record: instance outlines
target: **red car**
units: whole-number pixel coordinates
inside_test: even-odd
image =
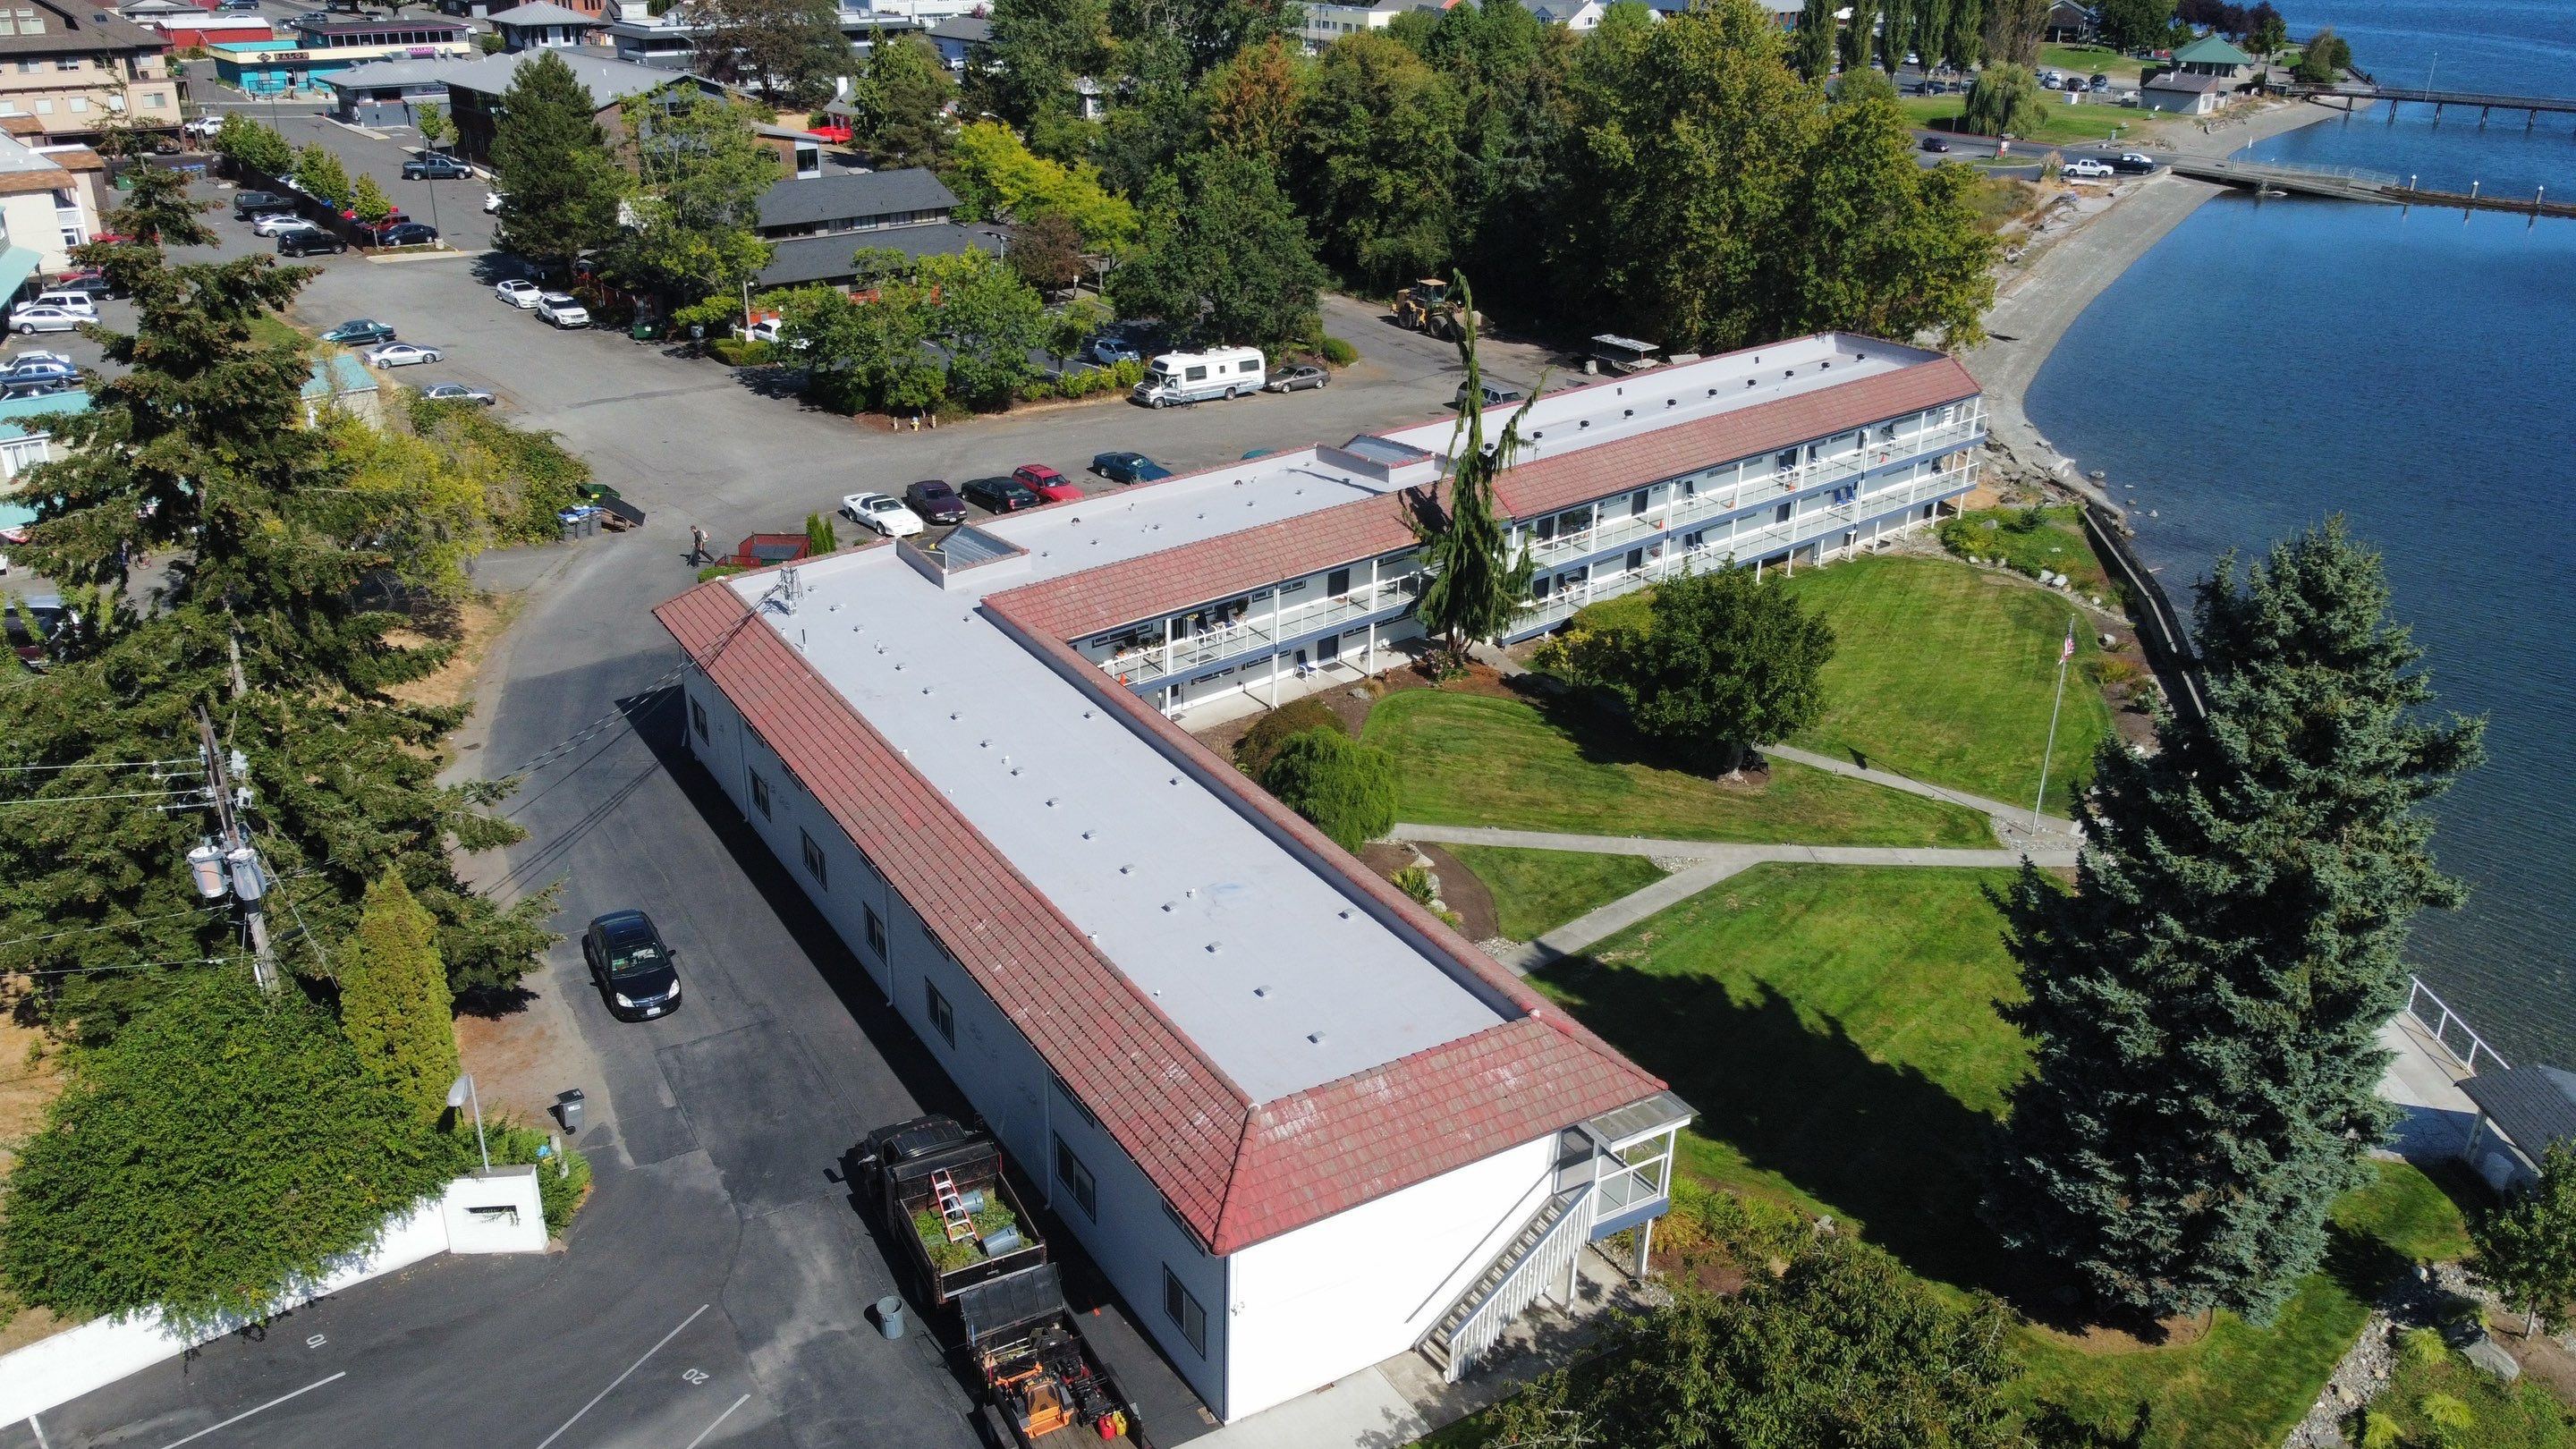
[[[1018,466],[1010,476],[1049,503],[1075,501],[1085,496],[1081,488],[1050,467],[1035,463]]]

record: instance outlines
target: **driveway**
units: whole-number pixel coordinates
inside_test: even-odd
[[[523,593],[525,611],[485,662],[476,715],[458,738],[459,774],[506,776],[571,739],[504,807],[529,838],[470,869],[504,901],[559,884],[558,930],[572,937],[594,913],[642,905],[680,953],[687,1005],[662,1021],[621,1025],[603,1011],[568,940],[528,979],[527,1032],[556,1045],[532,1071],[545,1089],[584,1088],[597,1189],[560,1253],[509,1259],[439,1258],[135,1376],[43,1416],[46,1443],[275,1448],[428,1442],[558,1449],[617,1446],[900,1444],[912,1449],[975,1445],[968,1392],[927,1332],[884,1341],[865,1308],[895,1288],[885,1252],[836,1180],[843,1152],[876,1125],[957,1105],[949,1086],[777,864],[679,748],[670,674],[682,660],[648,610],[692,583],[684,557],[693,521],[722,541],[833,509],[842,493],[1048,462],[1100,492],[1114,488],[1080,472],[1094,452],[1135,448],[1179,470],[1439,416],[1458,383],[1453,349],[1381,323],[1375,309],[1332,300],[1327,325],[1365,354],[1326,390],[1155,412],[1112,401],[903,434],[877,432],[766,393],[760,379],[596,331],[559,332],[492,297],[499,262],[461,259],[383,264],[325,257],[298,310],[308,324],[372,315],[450,356],[401,380],[457,379],[491,387],[514,422],[552,431],[649,514],[643,529],[479,560],[482,584]],[[1140,1384],[1156,1442],[1174,1443],[1205,1427],[1170,1380]],[[1541,354],[1497,343],[1495,372],[1536,382]],[[218,212],[226,254],[267,246]],[[32,1425],[0,1427],[0,1449],[37,1444]],[[1111,1303],[1106,1331],[1133,1342]]]

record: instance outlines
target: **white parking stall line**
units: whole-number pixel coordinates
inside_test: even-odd
[[[175,1449],[247,1419],[317,1389],[347,1377],[347,1371],[341,1371],[201,1430],[170,1443],[163,1449]]]
[[[537,1445],[535,1449],[546,1449],[562,1436],[603,1399],[712,1306],[703,1303],[686,1318],[605,1387],[560,1427]]]
[[[721,1424],[727,1418],[749,1400],[751,1394],[745,1393],[738,1398],[722,1412],[698,1435],[689,1442],[685,1449],[697,1449]]]

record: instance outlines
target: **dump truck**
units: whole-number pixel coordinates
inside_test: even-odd
[[[1024,1449],[1070,1449],[1075,1442],[1090,1439],[1141,1446],[1149,1444],[1136,1411],[1066,1305],[1056,1265],[1043,1262],[1033,1268],[960,1290],[956,1298],[965,1338],[965,1348],[985,1395],[980,1411],[993,1444]]]
[[[1480,329],[1484,320],[1480,313],[1464,312],[1449,295],[1449,284],[1441,279],[1425,277],[1396,297],[1391,310],[1398,325],[1445,340],[1456,341],[1462,334],[1462,322],[1471,322]]]
[[[929,1308],[948,1308],[962,1291],[1040,1267],[1048,1256],[1031,1217],[1007,1183],[1001,1150],[988,1133],[970,1130],[946,1116],[928,1116],[878,1129],[861,1142],[854,1154],[865,1201],[890,1236],[910,1246],[898,1251],[912,1266],[920,1301]]]

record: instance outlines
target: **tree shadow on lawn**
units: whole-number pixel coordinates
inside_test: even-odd
[[[1506,678],[1501,683],[1510,696],[1534,709],[1543,723],[1566,739],[1584,763],[1611,767],[1632,766],[1693,776],[1720,784],[1757,788],[1769,780],[1769,761],[1757,750],[1747,750],[1740,773],[1733,777],[1704,768],[1704,761],[1683,758],[1639,732],[1630,721],[1625,700],[1606,689],[1568,685],[1549,676],[1526,674]]]
[[[1833,1021],[1810,1023],[1788,999],[1757,983],[1751,1000],[1740,999],[1722,982],[1704,977],[1650,973],[1584,956],[1548,968],[1546,980],[1563,993],[1585,1023],[1670,1085],[1700,1113],[1692,1133],[1734,1148],[1751,1168],[1779,1175],[1816,1200],[1861,1222],[1868,1237],[1926,1278],[2004,1291],[2000,1246],[1975,1215],[1991,1121],[1917,1071],[1875,1061]]]

